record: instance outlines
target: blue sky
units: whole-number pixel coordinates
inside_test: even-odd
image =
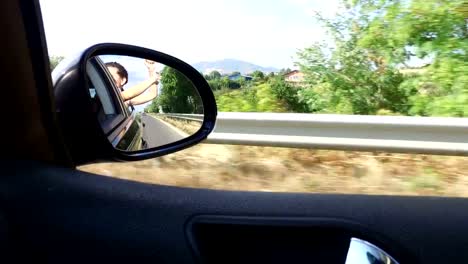
[[[194,1],[186,0],[147,1],[135,0],[86,0],[74,1],[52,0],[40,0],[49,51],[50,55],[67,55],[94,44],[102,42],[116,42],[143,46],[170,54],[190,63],[228,58],[242,59],[263,66],[271,66],[280,68],[293,66],[295,53],[300,49],[310,46],[313,42],[324,39],[324,31],[314,20],[312,15],[314,11],[318,11],[329,17],[339,11],[338,0],[201,0]]]

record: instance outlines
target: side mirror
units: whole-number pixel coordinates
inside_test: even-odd
[[[102,160],[140,160],[168,154],[194,145],[206,138],[211,132],[215,125],[217,110],[214,96],[207,82],[199,72],[185,62],[163,53],[130,45],[105,43],[93,46],[73,57],[68,58],[57,66],[52,74],[53,80],[58,122],[70,154],[77,165]]]

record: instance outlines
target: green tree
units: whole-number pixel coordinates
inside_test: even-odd
[[[285,75],[291,72],[292,70],[289,68],[284,68],[280,70],[279,75]]]
[[[251,76],[252,76],[254,81],[261,81],[265,79],[265,76],[263,72],[258,70],[257,70],[253,72],[252,71]]]
[[[155,98],[150,106],[153,111],[161,107],[163,112],[168,113],[196,113],[200,114],[203,113],[203,108],[201,100],[196,89],[190,80],[184,75],[178,71],[170,67],[165,67],[162,72],[161,79],[161,84],[162,86],[160,95],[156,98]]]
[[[221,88],[222,89],[228,89],[231,81],[229,79],[227,76],[222,77],[220,80],[219,80]]]
[[[50,57],[49,60],[51,70],[52,72],[55,68],[64,58],[63,56],[56,56],[54,55]]]
[[[236,89],[241,88],[241,83],[244,84],[246,80],[242,80],[240,79],[237,81],[230,80],[229,77],[225,76],[220,79],[219,79],[217,83],[214,83],[213,81],[214,86],[211,88],[213,89],[213,87],[220,87],[221,88],[216,90],[225,89]]]
[[[146,106],[144,110],[145,113],[159,113],[159,102],[158,97],[156,98],[152,101],[150,105]]]
[[[397,65],[407,65],[416,58],[427,60],[427,67],[419,74],[405,78],[401,85],[405,89],[411,94],[408,102],[411,106],[409,113],[415,115],[460,116],[468,116],[468,78],[466,74],[468,70],[468,0],[402,0],[398,1],[384,0],[354,0],[348,7],[349,13],[354,13],[352,32],[358,36],[357,46],[365,49],[373,59],[377,67],[382,68]]]
[[[209,80],[213,80],[220,79],[221,77],[221,73],[217,71],[213,71],[208,74],[208,78]]]
[[[307,104],[300,99],[297,88],[290,85],[284,80],[283,76],[274,76],[269,79],[269,84],[273,93],[277,99],[283,102],[287,106],[287,110],[293,112],[297,112],[302,113],[309,112]]]
[[[214,91],[221,90],[223,88],[223,84],[221,80],[222,79],[210,79],[207,81],[210,86],[213,92]]]
[[[259,85],[250,85],[242,89],[226,91],[219,91],[215,93],[216,101],[218,106],[218,110],[224,112],[285,112],[287,111],[283,104],[275,96],[269,84],[267,82]]]
[[[360,30],[355,27],[355,18],[342,17],[334,21],[318,18],[326,26],[334,43],[318,43],[299,52],[299,60],[298,64],[306,76],[307,87],[299,90],[298,95],[300,102],[307,104],[309,111],[314,112],[354,114],[375,114],[381,109],[386,109],[395,112],[407,112],[408,94],[399,86],[403,81],[403,77],[393,65],[383,65],[376,62],[369,50],[358,45],[360,38]]]
[[[240,86],[237,88],[241,88],[246,86],[247,85],[247,81],[246,78],[241,76],[237,81],[234,81]]]

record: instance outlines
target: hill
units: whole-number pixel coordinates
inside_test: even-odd
[[[274,72],[278,72],[279,70],[275,68],[271,67],[264,67],[247,62],[239,60],[231,59],[222,59],[224,60],[212,61],[208,62],[208,61],[196,63],[192,65],[196,69],[206,74],[212,71],[216,70],[223,74],[227,74],[238,71],[243,74],[247,74],[253,72],[257,70],[261,71],[265,73]]]

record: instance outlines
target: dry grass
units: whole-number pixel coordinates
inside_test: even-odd
[[[468,198],[468,158],[462,157],[433,156],[423,155],[356,152],[315,150],[263,147],[201,144],[189,149],[160,158],[130,163],[107,163],[82,166],[81,170],[114,177],[156,184],[215,189],[282,192],[358,193],[363,194],[460,196]]]
[[[196,121],[181,120],[164,116],[158,116],[157,118],[166,122],[181,130],[189,135],[192,135],[196,133],[201,127],[201,123]]]

